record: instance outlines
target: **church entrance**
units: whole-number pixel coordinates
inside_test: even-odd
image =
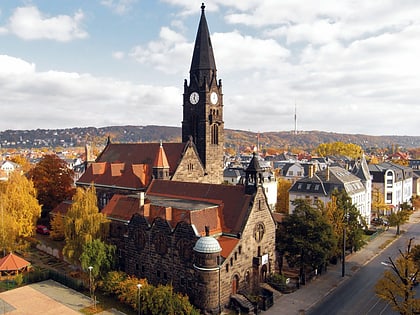
[[[238,290],[239,284],[239,279],[238,275],[235,275],[232,280],[232,295],[236,294]]]

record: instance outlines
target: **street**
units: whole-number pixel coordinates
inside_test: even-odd
[[[326,314],[381,314],[386,315],[399,314],[392,310],[388,304],[376,296],[374,291],[374,287],[377,282],[382,276],[385,269],[389,267],[382,263],[387,261],[390,256],[394,261],[399,254],[399,250],[405,251],[410,238],[414,238],[414,244],[420,244],[420,224],[410,223],[403,227],[407,231],[402,235],[382,252],[363,267],[353,276],[341,284],[338,288],[334,290],[320,302],[310,309],[307,314],[319,315]],[[417,216],[413,221],[418,221]]]

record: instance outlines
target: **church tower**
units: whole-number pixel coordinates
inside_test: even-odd
[[[182,142],[187,142],[191,136],[196,146],[198,153],[206,171],[207,177],[206,182],[220,184],[223,180],[224,135],[222,80],[217,81],[217,73],[211,40],[204,11],[205,7],[202,3],[201,10],[201,16],[195,42],[190,71],[189,85],[186,79],[184,83],[183,106],[182,137]]]

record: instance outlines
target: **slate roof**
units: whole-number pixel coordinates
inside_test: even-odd
[[[201,8],[202,10],[198,29],[195,41],[195,43],[190,70],[190,82],[197,80],[198,85],[201,86],[206,81],[208,85],[215,77],[216,71],[216,67],[214,55],[209,31],[204,11],[205,8],[204,3]]]
[[[385,183],[385,179],[384,178],[386,171],[391,170],[394,172],[395,176],[394,181],[398,182],[399,181],[403,181],[404,179],[411,178],[414,170],[409,167],[407,167],[395,164],[388,162],[383,162],[385,163],[375,164],[370,164],[368,165],[369,171],[373,177],[373,182]]]
[[[329,195],[336,189],[345,189],[350,194],[364,191],[364,187],[360,179],[346,170],[338,166],[331,166],[326,169],[317,172],[311,177],[304,177],[295,182],[289,191],[294,193],[311,194],[318,194]]]

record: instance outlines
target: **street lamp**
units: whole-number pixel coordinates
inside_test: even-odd
[[[88,267],[89,273],[89,281],[90,295],[94,308],[96,308],[95,298],[93,294],[93,282],[92,273],[93,267],[91,266]]]
[[[138,292],[138,315],[142,314],[141,313],[140,304],[140,291],[142,286],[141,284],[137,284]]]

